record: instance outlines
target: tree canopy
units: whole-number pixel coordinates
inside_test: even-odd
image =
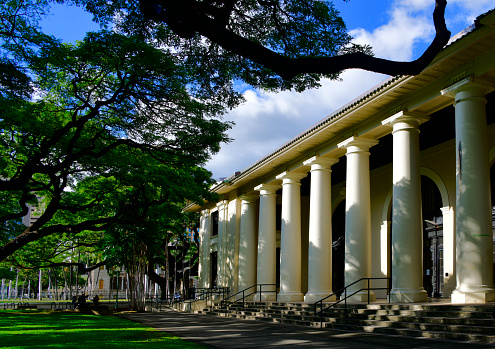
[[[106,30],[87,34],[84,40],[76,44],[66,44],[39,31],[32,13],[43,13],[45,2],[13,0],[3,5],[1,36],[2,40],[0,61],[5,68],[0,83],[0,194],[2,201],[0,212],[0,262],[31,242],[56,234],[60,237],[87,232],[105,232],[116,224],[137,224],[147,219],[150,208],[162,205],[175,208],[169,212],[178,213],[187,200],[201,201],[212,196],[207,189],[212,182],[209,172],[200,167],[228,138],[224,132],[232,125],[221,120],[224,110],[237,104],[240,96],[228,85],[217,85],[223,94],[198,88],[194,70],[182,64],[174,54],[154,43],[142,39],[140,35],[125,35]],[[38,216],[26,227],[19,223],[29,212]],[[39,207],[35,212],[30,212],[30,207]]]
[[[221,1],[187,0],[176,1],[160,0],[143,0],[135,1],[115,0],[109,3],[102,0],[73,0],[74,3],[83,5],[102,23],[107,23],[114,18],[119,18],[119,28],[127,32],[145,31],[147,35],[176,48],[180,54],[193,61],[199,57],[198,65],[208,69],[221,62],[220,72],[241,80],[255,87],[304,89],[317,86],[321,77],[336,78],[342,70],[356,68],[391,75],[412,75],[420,73],[447,43],[450,37],[444,17],[447,0],[436,0],[433,18],[436,34],[434,39],[422,56],[411,62],[396,62],[373,56],[370,47],[352,44],[344,23],[332,1],[308,0],[225,0]]]

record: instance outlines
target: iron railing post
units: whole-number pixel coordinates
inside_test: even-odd
[[[368,290],[368,304],[370,304],[370,278],[367,278]]]

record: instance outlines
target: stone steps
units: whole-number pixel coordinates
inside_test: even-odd
[[[314,308],[313,304],[297,303],[263,302],[246,302],[243,304],[233,304],[226,308],[222,308],[218,305],[198,312],[213,315],[243,319],[320,327],[349,331],[361,331],[373,333],[465,341],[495,344],[495,322],[492,317],[492,313],[495,309],[495,305],[447,305],[368,304],[349,304],[346,312],[343,306],[339,305],[324,312],[323,323],[320,325],[320,316],[314,314]]]

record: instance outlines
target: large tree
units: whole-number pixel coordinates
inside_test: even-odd
[[[229,84],[220,86],[223,95],[195,88],[197,81],[193,72],[168,50],[142,38],[141,33],[126,36],[107,30],[88,34],[84,40],[76,45],[65,44],[40,32],[33,21],[32,11],[43,11],[45,2],[13,0],[2,4],[0,35],[1,39],[0,62],[3,68],[0,78],[0,194],[2,201],[0,212],[0,262],[31,242],[56,234],[74,235],[86,231],[108,231],[114,224],[137,224],[148,219],[148,212],[152,207],[189,200],[200,201],[209,196],[210,174],[197,166],[204,163],[212,152],[218,151],[220,143],[228,140],[225,132],[231,125],[221,121],[220,117],[226,107],[235,105],[240,100]],[[38,219],[25,227],[17,223],[29,212],[29,205],[37,207]],[[173,197],[164,189],[173,182],[177,191]]]

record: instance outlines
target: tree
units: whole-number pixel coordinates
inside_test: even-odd
[[[447,0],[436,0],[433,14],[436,36],[422,56],[412,62],[397,62],[374,57],[368,47],[361,47],[350,44],[350,38],[345,31],[345,25],[331,1],[307,0],[230,0],[212,1],[190,0],[175,1],[161,0],[139,0],[138,4],[126,1],[114,1],[110,4],[104,1],[92,1],[76,0],[75,3],[84,4],[102,23],[119,13],[123,29],[134,31],[144,27],[155,33],[157,38],[163,38],[167,44],[177,46],[180,53],[200,56],[222,61],[238,70],[236,77],[256,87],[264,86],[302,89],[315,86],[321,77],[336,78],[341,71],[350,68],[357,68],[390,75],[415,75],[422,71],[434,58],[447,43],[450,37],[444,18]]]
[[[211,153],[218,151],[220,142],[228,141],[225,131],[231,126],[219,119],[226,107],[236,105],[240,97],[228,86],[223,86],[222,96],[206,91],[194,92],[195,76],[168,50],[162,49],[158,43],[145,42],[139,34],[126,36],[107,30],[88,34],[85,40],[75,45],[64,44],[38,31],[30,16],[29,9],[42,13],[45,2],[12,0],[2,6],[1,61],[4,67],[9,67],[0,80],[0,195],[3,199],[0,211],[0,262],[32,242],[52,236],[73,235],[88,232],[104,232],[119,224],[137,224],[148,219],[148,210],[173,200],[165,189],[172,182],[185,184],[176,187],[182,203],[184,199],[200,201],[208,197],[208,187],[211,183],[210,173],[197,166],[206,161]],[[42,206],[37,220],[26,228],[11,222],[18,221],[27,214],[29,206]],[[72,263],[68,261],[54,262],[60,265]],[[22,84],[11,84],[16,77]]]

